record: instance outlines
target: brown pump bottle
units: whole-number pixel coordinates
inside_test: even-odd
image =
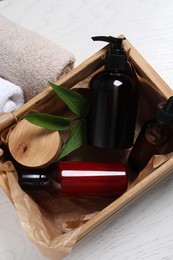
[[[88,104],[88,114],[86,122],[86,131],[88,144],[97,147],[109,149],[127,149],[133,145],[137,111],[139,90],[136,77],[133,75],[128,73],[128,69],[127,56],[122,46],[122,42],[126,38],[118,38],[103,36],[91,37],[95,41],[105,41],[110,43],[110,48],[107,53],[105,59],[105,69],[94,76],[90,82],[90,96]]]

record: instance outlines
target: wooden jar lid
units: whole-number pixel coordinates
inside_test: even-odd
[[[45,166],[51,163],[55,159],[59,152],[61,147],[61,139],[58,131],[52,131],[35,125],[31,123],[24,119],[23,119],[12,129],[10,133],[8,142],[9,150],[11,154],[16,161],[22,165],[29,167],[40,167]]]

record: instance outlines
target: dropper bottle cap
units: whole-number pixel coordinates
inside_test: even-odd
[[[91,38],[95,41],[101,41],[108,42],[112,45],[106,55],[105,60],[105,69],[109,71],[114,71],[118,72],[121,71],[125,71],[126,69],[127,60],[127,56],[123,48],[122,47],[122,41],[126,39],[127,38],[117,38],[110,36],[96,36]]]
[[[173,96],[171,96],[168,100],[167,102],[160,106],[158,111],[156,115],[157,120],[161,123],[164,124],[169,124],[173,123]]]

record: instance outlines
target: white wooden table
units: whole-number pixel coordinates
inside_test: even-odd
[[[74,1],[68,0],[4,0],[0,2],[0,13],[15,22],[25,27],[41,34],[60,45],[65,47],[70,50],[76,56],[76,66],[102,47],[105,43],[93,42],[90,37],[96,35],[109,35],[116,36],[123,33],[146,59],[150,64],[167,83],[169,86],[173,86],[173,0],[133,0],[129,1],[123,0],[87,0],[89,1],[79,0]],[[115,216],[114,216],[81,241],[66,259],[69,260],[134,260],[134,259],[165,260],[173,260],[173,175],[171,175],[164,180]],[[27,238],[21,227],[15,210],[0,188],[0,260],[41,260],[46,259],[38,250]]]

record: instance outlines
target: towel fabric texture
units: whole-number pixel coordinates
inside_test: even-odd
[[[71,52],[52,42],[48,40],[42,36],[36,33],[29,30],[25,29],[2,16],[0,16],[0,77],[1,77],[21,87],[24,93],[25,101],[29,100],[48,86],[48,81],[54,82],[62,75],[66,73],[73,68],[74,61],[74,57]]]
[[[24,104],[24,99],[23,92],[20,87],[8,81],[1,78],[0,79],[0,112],[12,112],[16,110]]]

